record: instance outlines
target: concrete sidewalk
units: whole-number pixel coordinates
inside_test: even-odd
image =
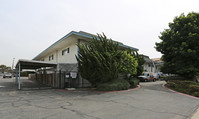
[[[190,119],[199,119],[199,106],[198,108],[191,117]]]

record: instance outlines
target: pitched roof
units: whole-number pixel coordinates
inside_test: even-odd
[[[74,31],[72,31],[66,35],[54,43],[50,46],[35,57],[32,59],[35,60],[36,59],[43,54],[55,46],[59,43],[62,42],[62,41],[67,39],[67,38],[72,36],[73,35],[83,37],[88,39],[92,39],[93,36],[94,35],[83,31],[78,32]],[[127,48],[138,51],[138,49],[130,46],[125,45],[119,42],[118,42],[120,47]]]

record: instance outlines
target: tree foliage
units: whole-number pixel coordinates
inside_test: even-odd
[[[89,81],[92,85],[96,86],[100,84],[110,82],[118,78],[118,74],[122,72],[135,74],[136,70],[135,67],[137,67],[136,60],[131,56],[127,53],[121,50],[120,51],[119,45],[118,43],[112,40],[108,40],[104,34],[103,35],[97,34],[97,36],[93,36],[92,40],[91,40],[84,44],[78,44],[79,51],[79,55],[77,56],[76,57],[78,62],[78,66],[80,73],[81,76]]]
[[[128,74],[133,75],[137,74],[137,69],[138,63],[136,58],[134,54],[133,56],[134,53],[132,54],[133,51],[130,50],[130,52],[126,51],[123,52],[122,59],[122,67],[121,72]]]
[[[123,66],[126,66],[125,68],[129,68],[129,70],[127,71],[128,73],[127,74],[131,74],[132,77],[137,77],[141,75],[143,73],[143,65],[145,63],[145,59],[144,59],[143,55],[139,55],[137,51],[133,51],[129,49],[127,51],[124,51],[124,56],[129,59],[128,60],[127,61],[125,61],[127,63],[128,62],[128,64],[125,65],[125,64]],[[131,56],[131,58],[127,56]],[[128,60],[132,62],[128,62]],[[134,60],[131,60],[131,58]],[[125,58],[122,58],[125,59]],[[125,71],[122,71],[125,72]],[[133,71],[135,71],[133,72]],[[135,68],[136,68],[136,69]]]
[[[162,68],[164,72],[169,73],[178,74],[182,76],[192,78],[198,74],[199,70],[199,20],[199,13],[191,12],[193,13],[189,13],[186,17],[183,13],[179,17],[175,17],[172,23],[169,23],[169,29],[165,29],[161,34],[162,35],[158,37],[162,40],[160,43],[156,43],[156,50],[162,53],[163,54],[162,58],[164,62],[164,66]]]
[[[137,71],[136,76],[135,74],[136,77],[140,76],[143,72],[143,65],[145,62],[144,56],[143,55],[139,55],[137,52],[134,54],[138,62]]]
[[[11,68],[6,66],[7,65],[0,65],[0,72],[4,72],[2,73],[7,72],[11,72]]]

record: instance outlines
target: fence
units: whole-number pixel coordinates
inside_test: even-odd
[[[72,72],[67,71],[63,71],[59,70],[61,71],[55,71],[50,73],[46,73],[45,71],[38,73],[34,74],[30,74],[29,77],[29,79],[37,81],[40,84],[42,84],[53,87],[54,88],[71,88],[86,87],[90,86],[90,83],[86,80],[81,78],[77,72],[71,71]]]

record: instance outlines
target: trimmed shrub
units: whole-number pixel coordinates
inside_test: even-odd
[[[197,83],[192,81],[188,81],[184,80],[186,81],[175,80],[171,80],[169,82],[171,83],[175,83],[178,88],[180,88],[189,89],[190,85],[199,85],[199,83]]]
[[[139,85],[140,80],[136,78],[133,78],[127,81],[129,82],[131,88],[134,88],[138,86],[136,85]]]
[[[179,76],[168,76],[163,79],[167,81],[170,80],[168,81],[173,80],[186,80],[186,78]]]
[[[199,97],[199,92],[194,92],[193,95],[197,97]]]
[[[116,80],[112,82],[102,84],[98,85],[97,90],[102,91],[114,91],[125,90],[129,89],[130,85],[128,81],[120,79],[119,79],[117,80]]]
[[[189,94],[189,90],[184,88],[177,88],[179,87],[175,88],[176,91],[184,93]]]
[[[193,84],[192,81],[182,81],[179,83],[179,87],[185,89],[189,89],[190,84]]]
[[[199,83],[191,81],[188,81],[184,80],[186,81],[174,80],[170,80],[169,83],[169,87],[177,91],[188,94],[198,97],[199,97]]]
[[[189,88],[190,93],[199,92],[199,85],[190,85]]]
[[[176,84],[174,82],[170,82],[169,85],[169,87],[174,88],[176,88]]]
[[[199,85],[199,83],[191,81],[181,81],[184,83],[188,85]]]

